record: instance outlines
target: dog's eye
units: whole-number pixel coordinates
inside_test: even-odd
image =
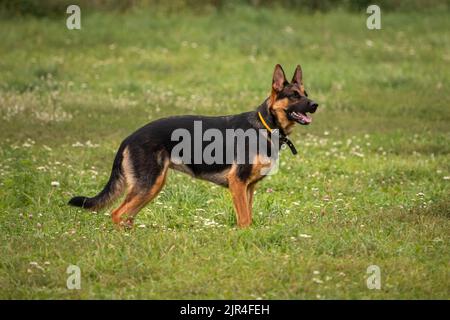
[[[308,95],[305,89],[304,92],[304,93],[307,98],[308,96]]]
[[[297,92],[293,92],[290,96],[290,98],[294,98],[297,99],[301,98],[301,95]]]

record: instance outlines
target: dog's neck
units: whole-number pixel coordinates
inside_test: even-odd
[[[255,114],[260,113],[267,125],[272,129],[278,129],[282,135],[286,135],[283,129],[276,119],[276,118],[272,113],[270,110],[269,103],[269,98],[267,98],[257,109]],[[256,117],[263,127],[265,127],[264,126],[259,119],[258,115],[256,115]]]
[[[297,150],[292,142],[287,136],[283,128],[278,122],[276,118],[272,113],[268,104],[268,99],[259,106],[255,112],[251,112],[249,119],[253,126],[259,129],[264,128],[272,133],[274,132],[272,131],[278,129],[280,136],[280,146],[286,144],[294,155],[297,154]]]

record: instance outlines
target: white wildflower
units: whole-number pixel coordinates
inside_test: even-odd
[[[324,282],[318,278],[313,278],[312,281],[318,284],[322,284]]]
[[[77,141],[76,143],[72,144],[72,147],[81,147],[85,146],[81,143]]]

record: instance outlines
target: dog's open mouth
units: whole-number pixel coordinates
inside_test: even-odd
[[[312,122],[312,118],[305,113],[295,112],[294,111],[290,113],[291,118],[297,122],[303,125],[307,125],[311,123]]]

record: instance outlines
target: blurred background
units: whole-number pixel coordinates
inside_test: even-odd
[[[376,1],[366,0],[232,0],[228,1],[224,0],[175,0],[171,1],[151,0],[81,0],[77,1],[63,0],[45,0],[41,1],[31,0],[17,0],[13,1],[1,0],[0,4],[3,10],[13,14],[29,14],[37,16],[58,16],[69,4],[76,4],[86,9],[94,10],[115,10],[123,12],[128,10],[148,8],[170,12],[179,12],[179,10],[191,10],[199,12],[205,12],[219,10],[225,10],[242,5],[250,6],[254,8],[267,7],[282,7],[297,11],[320,11],[335,10],[338,8],[356,11],[364,10],[371,4],[377,4],[385,10],[393,11],[394,10],[408,11],[421,10],[448,10],[449,0],[432,0],[428,1],[422,0],[380,0]]]
[[[450,160],[450,36],[449,1],[435,0],[375,1],[381,7],[381,30],[369,30],[366,25],[368,0],[192,1],[112,1],[0,0],[0,298],[135,298],[334,299],[449,298]],[[298,126],[291,137],[299,151],[298,157],[282,151],[279,172],[260,183],[255,197],[254,224],[248,231],[236,230],[233,207],[226,190],[172,171],[161,195],[137,216],[136,228],[128,232],[117,232],[111,225],[108,211],[89,213],[65,205],[73,195],[92,195],[98,192],[108,178],[112,159],[122,139],[141,126],[160,117],[184,114],[226,115],[254,110],[270,93],[273,68],[279,62],[290,79],[297,64],[302,64],[306,91],[320,106],[310,126]],[[66,290],[67,264],[79,264],[83,275],[82,290]],[[376,263],[382,271],[382,290],[367,290],[366,267]],[[68,4],[79,4],[81,11],[81,30],[68,30],[66,24]]]

